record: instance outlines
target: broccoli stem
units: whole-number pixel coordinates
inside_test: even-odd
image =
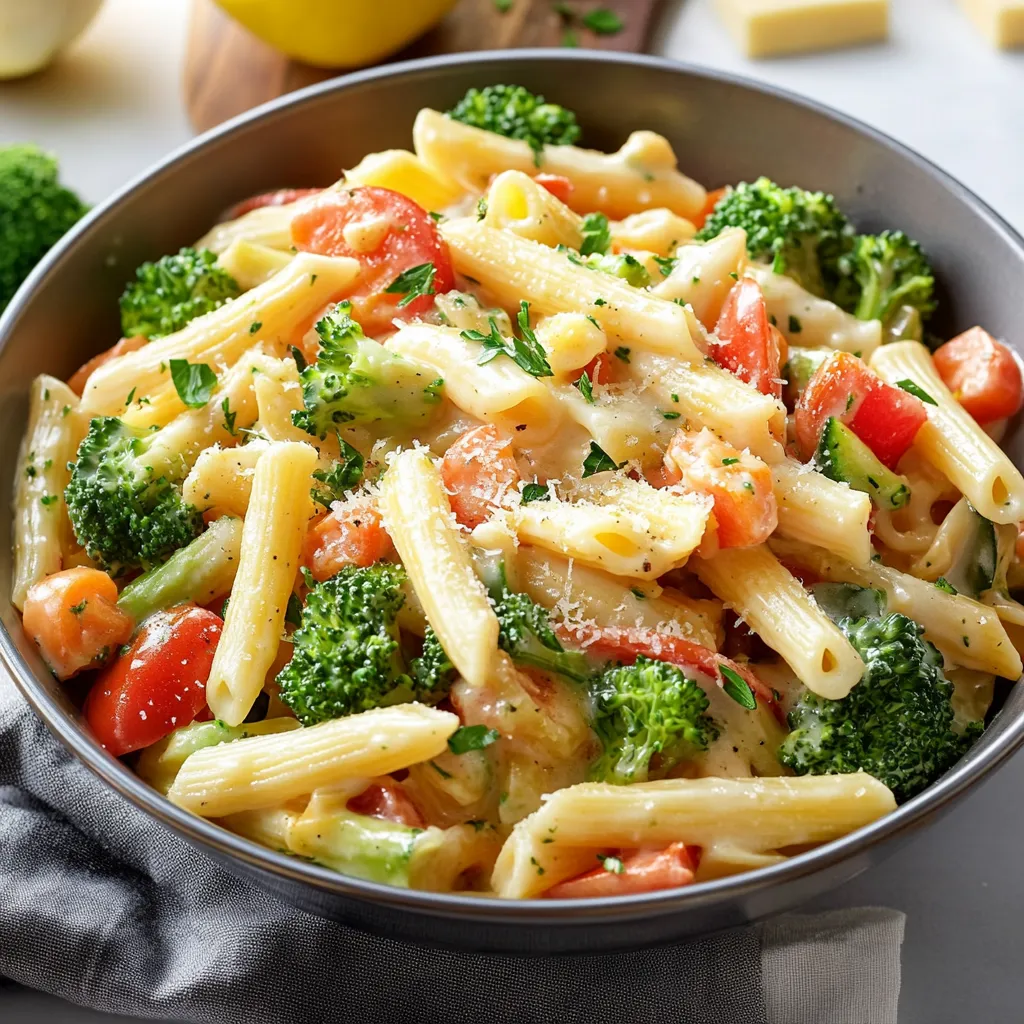
[[[133,617],[136,624],[158,611],[185,602],[204,604],[230,591],[237,567],[243,526],[241,518],[225,517],[215,521],[206,531],[185,547],[177,551],[163,564],[150,570],[125,587],[118,600],[118,607]]]

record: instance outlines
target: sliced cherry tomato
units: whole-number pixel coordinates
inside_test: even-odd
[[[816,370],[798,401],[795,410],[795,429],[797,441],[805,460],[812,457],[827,419],[834,416],[850,428],[888,468],[893,469],[910,446],[927,417],[924,403],[909,393],[885,383],[854,355],[837,351]]]
[[[29,588],[23,608],[23,626],[26,633],[37,645],[43,658],[57,677],[63,680],[86,668],[102,664],[110,653],[128,640],[134,627],[133,619],[117,607],[118,590],[115,583],[107,574],[97,569],[77,567],[52,574]]]
[[[141,335],[122,338],[113,346],[84,363],[67,381],[68,385],[76,394],[81,395],[89,378],[94,371],[108,362],[116,358],[139,349],[148,343],[149,339]]]
[[[612,380],[611,356],[604,352],[596,356],[585,366],[581,373],[586,372],[592,384],[609,384]]]
[[[773,713],[780,715],[772,691],[749,668],[693,641],[644,627],[602,627],[586,625],[570,627],[558,624],[556,631],[571,643],[580,645],[588,652],[630,665],[640,656],[671,663],[683,669],[700,673],[714,680],[721,686],[725,681],[720,670],[725,667],[736,673],[747,682],[756,697],[772,707]]]
[[[573,182],[567,177],[560,175],[541,172],[533,176],[534,180],[561,202],[568,203],[569,198],[574,190]]]
[[[520,476],[509,438],[502,435],[494,425],[488,424],[472,429],[461,435],[446,452],[441,464],[441,476],[450,499],[452,509],[458,522],[469,529],[473,529],[488,519],[509,489],[518,483]]]
[[[224,215],[224,220],[234,220],[253,210],[265,207],[288,205],[299,200],[319,193],[324,190],[317,188],[306,188],[296,189],[292,188],[267,192],[255,195],[241,201],[228,209]]]
[[[322,581],[332,577],[346,565],[369,566],[390,554],[393,545],[384,527],[382,517],[375,504],[366,501],[355,500],[338,504],[308,531],[303,545],[303,562],[310,570],[315,579]]]
[[[943,381],[966,411],[981,425],[1010,417],[1020,410],[1024,397],[1024,382],[1019,364],[1009,348],[996,340],[983,329],[976,326],[950,340],[936,350],[933,356],[935,367]]]
[[[372,783],[368,788],[348,802],[348,809],[356,813],[398,823],[411,828],[426,828],[426,822],[421,812],[402,786],[394,781],[388,781]]]
[[[770,468],[760,459],[746,451],[741,451],[721,440],[705,427],[698,433],[679,430],[670,443],[665,455],[665,471],[670,483],[679,482],[687,489],[708,495],[714,500],[714,514],[717,525],[717,543],[720,548],[753,546],[766,541],[778,525],[777,507]]]
[[[751,279],[745,278],[738,281],[728,293],[715,329],[717,344],[713,338],[709,353],[716,363],[765,394],[781,399],[780,354],[777,332],[773,332],[769,322],[764,297],[759,285]]]
[[[707,192],[706,200],[704,205],[699,213],[690,219],[698,230],[703,227],[706,220],[711,213],[718,202],[728,191],[728,187],[723,187]]]
[[[292,240],[298,249],[330,256],[347,256],[359,261],[363,269],[355,288],[349,296],[353,305],[353,315],[370,335],[388,329],[395,316],[411,317],[426,312],[433,303],[432,295],[421,295],[399,308],[406,295],[386,291],[403,272],[427,263],[434,264],[433,291],[440,294],[454,287],[454,275],[448,249],[433,220],[418,204],[400,193],[380,187],[365,186],[349,189],[327,190],[294,217],[291,223]]]
[[[83,712],[90,727],[102,746],[116,757],[153,744],[176,729],[192,723],[206,705],[205,687],[223,625],[222,619],[208,610],[189,604],[155,614],[146,620],[133,643],[95,682],[86,699]]]
[[[605,857],[602,864],[576,877],[555,885],[544,894],[546,898],[569,899],[593,898],[643,893],[681,887],[693,883],[699,857],[699,850],[688,848],[684,843],[676,842],[662,850],[638,850]]]

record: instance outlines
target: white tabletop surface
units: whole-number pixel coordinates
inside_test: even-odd
[[[951,0],[893,0],[893,37],[887,45],[822,55],[750,63],[737,54],[712,12],[710,0],[669,3],[656,37],[657,53],[756,77],[814,97],[890,133],[950,171],[1024,232],[1024,51],[997,55],[974,31]],[[914,840],[879,867],[818,902],[816,906],[886,905],[908,912],[900,1019],[905,1024],[959,1024],[964,1021],[1007,1022],[1024,1019],[1019,951],[1024,943],[1024,877],[1018,861],[1024,838],[1020,793],[1024,790],[1024,755],[1020,755],[953,813]],[[68,182],[96,201],[191,136],[180,98],[180,73],[186,25],[187,0],[108,0],[98,20],[70,54],[47,73],[22,82],[0,84],[0,142],[32,140],[59,153]],[[34,1024],[38,1020],[76,1022],[112,1020],[0,983],[0,1018],[8,1024]]]

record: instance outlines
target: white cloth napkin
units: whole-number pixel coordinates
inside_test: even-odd
[[[665,948],[618,954],[530,959],[439,951],[372,936],[303,913],[229,874],[101,783],[50,735],[6,678],[0,677],[0,975],[77,1003],[113,1013],[212,1024],[294,1024],[346,1020],[361,1024],[604,1024],[896,1024],[904,916],[894,911],[871,909],[786,918]],[[0,1020],[7,1018],[0,989]]]

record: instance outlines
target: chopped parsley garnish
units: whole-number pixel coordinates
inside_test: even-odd
[[[959,593],[954,586],[948,582],[945,578],[940,576],[933,585],[938,589],[948,594],[955,595]]]
[[[203,363],[193,364],[184,359],[171,359],[169,363],[172,381],[179,397],[184,404],[190,408],[199,408],[207,404],[217,383],[217,376],[208,364]]]
[[[221,408],[224,414],[224,425],[229,434],[233,436],[236,434],[235,427],[237,412],[230,410],[230,401],[228,396],[225,396],[221,405]]]
[[[935,399],[912,380],[908,378],[897,381],[897,387],[914,396],[923,402],[930,405],[937,406]]]
[[[737,457],[726,457],[721,460],[721,464],[724,466],[732,465],[737,463],[741,460]]]
[[[723,680],[723,689],[726,694],[743,707],[752,710],[756,709],[756,698],[749,684],[734,670],[725,665],[721,665],[720,670]]]
[[[615,470],[621,467],[595,442],[591,440],[589,453],[584,461],[582,477],[585,479],[598,473]]]
[[[315,487],[311,489],[311,495],[315,502],[329,509],[334,501],[340,501],[346,492],[358,484],[364,473],[364,459],[361,453],[338,435],[341,459],[334,461],[330,469],[314,471],[313,478],[324,485],[323,489]]]
[[[594,404],[594,400],[591,379],[585,369],[576,383],[576,387],[578,388],[588,404]]]
[[[392,283],[385,289],[386,293],[400,294],[404,296],[397,304],[398,308],[402,308],[421,297],[435,294],[434,283],[436,268],[433,262],[427,262],[410,268],[398,275]]]
[[[681,413],[673,411],[668,412],[662,412],[663,418],[667,420],[675,420],[681,418]]]
[[[536,482],[531,482],[524,485],[521,494],[521,500],[524,504],[536,501],[550,499],[550,491],[547,485]]]
[[[77,604],[70,606],[69,610],[73,615],[80,616],[85,610],[88,603],[88,599],[84,599]]]
[[[249,332],[251,335],[256,333],[263,327],[262,322],[256,321],[251,323],[249,328]]]
[[[291,593],[288,598],[285,617],[285,622],[297,626],[301,626],[302,608],[302,602],[295,593]]]
[[[662,275],[666,277],[670,275],[677,265],[678,259],[670,257],[653,256],[654,261],[658,266]]]
[[[584,216],[581,227],[582,239],[579,250],[581,256],[586,256],[593,253],[606,254],[611,244],[611,235],[609,221],[605,214],[598,212],[593,212]]]
[[[469,726],[464,726],[456,730],[448,739],[448,747],[451,752],[458,755],[477,750],[481,750],[498,740],[500,736],[498,731],[481,724]]]
[[[620,346],[614,350],[614,355],[622,361],[626,363],[630,363],[630,349],[624,346]]]
[[[466,330],[460,333],[464,339],[479,342],[483,345],[483,350],[477,360],[478,364],[483,365],[503,354],[512,360],[523,370],[535,377],[554,376],[543,349],[529,325],[529,304],[523,300],[517,320],[523,338],[505,338],[499,331],[494,317],[487,318],[491,333],[485,335],[475,330]]]

